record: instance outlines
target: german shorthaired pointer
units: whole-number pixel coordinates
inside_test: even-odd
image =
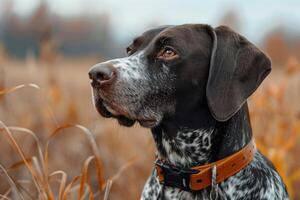
[[[150,30],[133,40],[132,44],[127,49],[128,57],[111,60],[98,64],[92,67],[89,73],[93,90],[93,97],[95,106],[100,114],[105,117],[114,117],[121,125],[132,126],[136,121],[142,126],[151,129],[157,148],[157,157],[170,165],[185,169],[214,162],[227,157],[244,148],[252,139],[252,132],[248,113],[247,98],[254,92],[271,70],[270,60],[256,47],[246,39],[229,28],[224,26],[213,28],[209,25],[197,24],[188,24],[177,26],[165,26]],[[237,173],[221,182],[214,187],[210,186],[197,191],[187,191],[178,187],[167,186],[160,182],[157,170],[153,170],[144,188],[141,199],[233,199],[248,200],[261,199],[270,200],[289,199],[285,185],[272,164],[257,150],[251,162]]]

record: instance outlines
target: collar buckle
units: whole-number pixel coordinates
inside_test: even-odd
[[[160,179],[161,184],[163,184],[165,186],[176,187],[186,191],[191,191],[190,184],[190,175],[193,174],[198,173],[199,171],[194,169],[184,168],[180,168],[167,163],[162,161],[158,159],[155,163],[156,167],[160,169],[156,171],[158,172],[156,173],[162,173],[163,179]],[[159,176],[161,175],[159,174],[158,174]]]

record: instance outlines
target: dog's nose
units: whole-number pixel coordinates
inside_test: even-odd
[[[116,69],[111,64],[107,64],[103,63],[104,64],[98,64],[94,66],[90,69],[89,73],[88,73],[91,80],[92,80],[92,84],[93,84],[97,83],[101,85],[105,84],[110,83],[116,78]]]

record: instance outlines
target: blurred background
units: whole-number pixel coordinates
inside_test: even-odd
[[[90,66],[103,60],[126,55],[125,49],[132,39],[148,29],[159,25],[191,23],[207,23],[213,26],[228,25],[246,37],[263,50],[272,58],[273,72],[249,101],[251,120],[258,147],[273,162],[285,181],[292,199],[300,199],[300,162],[299,158],[300,146],[300,0],[259,0],[245,1],[231,0],[191,1],[167,0],[129,0],[125,1],[113,0],[63,0],[59,1],[49,0],[0,0],[0,199],[72,199],[76,198],[115,199],[138,199],[153,165],[155,148],[149,131],[138,126],[129,129],[119,126],[115,121],[99,117],[92,104],[87,72]],[[67,124],[79,124],[84,127],[66,127]],[[47,158],[39,155],[39,151],[48,152]],[[92,132],[94,140],[90,138],[85,126]],[[32,135],[39,139],[37,146]],[[51,138],[51,143],[46,147]]]

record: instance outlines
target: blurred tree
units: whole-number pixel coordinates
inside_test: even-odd
[[[294,57],[298,59],[300,59],[300,35],[295,32],[283,26],[280,26],[273,29],[266,35],[263,43],[263,47],[264,49],[269,55],[272,59],[273,63],[278,66],[285,66],[286,63],[290,57]]]
[[[49,63],[53,63],[55,58],[55,48],[53,36],[53,26],[51,22],[50,13],[48,7],[48,5],[45,0],[43,0],[35,10],[29,18],[28,26],[31,31],[32,34],[38,44],[39,50],[39,55],[40,59]]]
[[[115,41],[110,28],[110,16],[106,13],[99,14],[83,13],[81,15],[70,17],[56,15],[50,12],[47,2],[43,0],[29,16],[20,16],[15,14],[12,9],[14,6],[13,1],[8,0],[3,8],[2,17],[0,23],[0,39],[2,39],[5,47],[10,55],[23,58],[28,55],[28,51],[32,52],[35,56],[40,58],[45,61],[52,62],[55,60],[58,50],[66,55],[78,56],[79,55],[96,55],[100,57],[108,57],[115,56],[119,49],[119,45]]]
[[[277,31],[272,31],[270,34],[269,33],[265,39],[264,46],[264,48],[269,55],[272,59],[273,63],[278,64],[283,64],[286,59],[288,52],[288,47],[285,40],[284,39],[284,35],[282,31],[276,30]]]
[[[228,26],[237,31],[240,31],[242,27],[241,28],[241,23],[240,18],[237,13],[236,10],[232,9],[225,12],[225,13],[221,19],[220,20],[219,24]]]
[[[10,3],[8,0],[4,7],[2,26],[3,27],[2,32],[2,39],[5,47],[8,53],[8,54],[13,55],[19,57],[25,57],[27,49],[31,49],[36,55],[38,51],[38,45],[33,35],[31,34],[32,32],[27,25],[26,20],[21,18],[14,13],[12,9],[14,5],[12,0]]]

